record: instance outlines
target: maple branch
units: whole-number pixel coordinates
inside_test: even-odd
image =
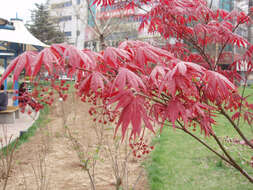
[[[215,70],[217,66],[221,57],[222,53],[224,50],[230,38],[228,37],[227,41],[225,43],[222,47],[217,59],[215,63],[215,68],[214,68]]]
[[[176,128],[181,130],[183,131],[194,138],[194,139],[198,141],[212,152],[222,159],[223,160],[227,162],[228,164],[232,165],[232,163],[226,158],[220,154],[207,144],[198,137],[196,136],[185,128],[177,119],[177,123],[182,127],[179,127],[175,126]]]
[[[140,9],[146,12],[147,14],[149,11],[145,9],[140,5],[139,0],[138,2],[134,2],[135,5]],[[133,1],[126,0],[125,2],[131,3]]]
[[[203,41],[204,39],[203,46],[203,52],[205,53],[206,44],[206,40],[207,34],[206,30],[204,30],[204,37]],[[209,22],[209,19],[208,18],[204,19],[206,20],[205,23],[206,26]],[[210,10],[211,9],[213,1],[214,0],[211,0],[210,6]],[[195,32],[194,30],[195,35],[197,36]]]
[[[228,36],[228,38],[224,44],[223,45],[219,54],[216,63],[215,61],[215,66],[214,68],[215,70],[221,58],[221,56],[224,50],[227,45],[228,41],[229,43],[230,38]],[[245,22],[245,18],[244,20],[240,20],[240,22],[238,22],[236,26],[232,29],[232,33],[234,33],[237,28],[242,24]],[[246,17],[250,16],[251,15],[251,11],[250,13],[248,13]]]
[[[253,144],[249,141],[248,140],[244,135],[237,125],[235,123],[225,111],[223,108],[220,108],[220,113],[227,118],[230,123],[231,123],[234,128],[245,142],[245,143],[251,147],[253,150]]]
[[[163,105],[166,106],[166,104],[158,100],[148,96],[139,92],[135,91],[135,94],[138,95],[139,95],[146,98],[158,103]],[[159,98],[159,97],[158,96],[158,98]]]
[[[182,39],[188,42],[193,45],[196,49],[201,55],[208,64],[211,70],[213,70],[212,65],[208,57],[205,52],[197,43],[197,42],[192,39],[191,36],[187,36],[187,34],[181,32],[181,33],[177,30],[175,28],[171,27],[172,31],[173,29],[175,33],[176,32],[177,34],[182,36]],[[176,18],[172,15],[170,16],[177,22]],[[176,23],[179,25],[181,24]]]
[[[160,99],[166,103],[167,102],[171,99],[171,96],[166,95],[164,92],[159,93],[161,94],[161,97],[158,95],[151,92],[151,95],[159,99]],[[157,93],[157,89],[158,91],[157,87],[156,89],[151,90],[156,93]],[[165,103],[164,105],[166,105]]]
[[[66,66],[70,67],[74,67],[76,69],[87,72],[91,73],[94,71],[88,70],[77,66],[69,65],[69,64]],[[99,72],[108,77],[115,77],[116,75]]]
[[[240,123],[240,122],[242,107],[242,106],[244,95],[246,88],[246,86],[248,78],[246,75],[246,81],[245,79],[243,90],[241,95],[241,99],[239,109],[239,113],[240,113],[238,117],[237,124],[238,127]]]
[[[119,29],[120,25],[121,21],[122,22],[119,18],[122,17],[123,17],[123,15],[119,15],[119,17],[117,20],[116,18],[116,22],[113,24],[113,20],[114,20],[113,16],[110,17],[106,23],[103,29],[102,28],[102,32],[104,36],[104,38],[105,38],[114,32]],[[112,24],[114,27],[113,30],[109,30],[112,28]],[[121,6],[120,8],[122,8]]]
[[[102,33],[104,33],[104,31],[108,28],[111,23],[113,18],[111,16],[106,22],[106,23],[102,30]]]
[[[192,39],[190,38],[189,40],[185,39],[186,40],[192,44],[198,51],[204,59],[208,64],[210,68],[210,70],[213,70],[212,65],[208,57],[205,52],[206,51],[202,49],[197,43],[198,42],[196,42]]]
[[[96,28],[96,32],[100,35],[102,35],[102,34],[98,26],[94,15],[91,9],[90,2],[90,0],[86,0],[88,9],[91,15],[94,22]]]
[[[162,99],[166,102],[167,102],[172,98],[163,93],[161,93]],[[165,100],[165,98],[166,98],[166,99]]]
[[[122,22],[119,18],[116,23],[113,24],[114,27],[112,32],[111,28],[112,30],[112,22],[111,24],[106,27],[108,28],[105,28],[104,32],[103,30],[105,38],[120,28],[120,23]]]
[[[211,135],[215,140],[221,149],[228,158],[229,159],[232,166],[238,170],[239,170],[239,172],[245,176],[252,184],[253,182],[253,178],[251,176],[250,177],[248,173],[239,166],[229,154],[223,146],[217,137],[213,132]]]
[[[100,34],[94,29],[92,29],[94,28],[89,26],[89,28],[98,38],[96,39],[99,39]]]
[[[212,65],[207,55],[206,54],[204,49],[203,49],[199,46],[198,46],[197,42],[195,42],[192,40],[193,41],[192,44],[193,45],[194,45],[196,49],[197,47],[197,49],[204,59],[208,64],[209,65],[211,70],[213,70]]]
[[[223,146],[217,137],[214,133],[211,133],[211,135],[214,139],[222,151],[223,151],[227,158],[226,158],[217,152],[215,150],[205,143],[200,139],[196,136],[190,132],[177,120],[177,123],[182,127],[175,127],[182,130],[194,138],[209,149],[211,151],[214,153],[229,164],[235,168],[242,174],[252,183],[253,183],[253,178],[244,170],[239,166],[229,154]]]

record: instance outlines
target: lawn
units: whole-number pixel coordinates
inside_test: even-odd
[[[196,140],[180,131],[177,131],[171,128],[164,127],[162,134],[157,136],[153,141],[155,145],[155,149],[151,154],[150,159],[145,163],[148,175],[149,182],[151,190],[196,190],[200,189],[209,190],[248,190],[253,189],[253,185],[248,182],[246,178],[241,176],[239,172],[229,166],[228,166],[215,155],[207,150],[204,146],[200,145]],[[253,176],[253,169],[247,162],[253,155],[253,151],[245,146],[239,145],[232,145],[229,143],[224,143],[225,147],[236,157],[236,159],[245,170]],[[234,138],[238,138],[229,124],[224,118],[218,117],[216,120],[218,125],[214,127],[217,134],[220,138],[227,136]],[[252,126],[250,127],[246,124],[242,122],[241,129],[253,140],[253,135]],[[206,138],[202,136],[198,130],[193,134],[199,134],[203,139],[214,147],[216,146],[213,140],[207,137]],[[248,88],[246,92],[247,95],[253,94],[253,89]],[[253,103],[253,97],[250,97],[248,101]],[[239,153],[243,155],[240,160]]]

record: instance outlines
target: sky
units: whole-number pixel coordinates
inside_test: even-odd
[[[34,3],[35,4],[36,3],[41,4],[39,3],[44,3],[47,1],[45,0],[0,0],[0,18],[8,19],[9,20],[12,18],[16,18],[16,13],[18,17],[18,18],[23,19],[24,23],[25,23],[30,20],[31,12],[35,7]]]

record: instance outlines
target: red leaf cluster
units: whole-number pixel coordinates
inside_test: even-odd
[[[64,101],[67,97],[66,91],[70,88],[62,81],[60,85],[56,82],[61,74],[65,74],[70,77],[76,77],[75,87],[82,101],[87,101],[104,110],[101,122],[113,122],[118,119],[116,131],[121,127],[122,137],[124,137],[127,130],[131,129],[131,135],[135,138],[140,135],[144,128],[155,131],[153,123],[157,123],[162,127],[170,122],[174,128],[183,127],[186,131],[192,126],[198,125],[205,135],[213,134],[212,126],[215,122],[215,114],[223,109],[235,112],[231,120],[235,120],[241,117],[250,124],[253,120],[252,105],[239,95],[233,82],[241,80],[236,69],[224,72],[219,65],[231,63],[234,68],[241,67],[246,63],[246,69],[248,73],[252,71],[252,63],[253,45],[241,36],[235,33],[236,29],[242,24],[250,24],[251,20],[248,14],[236,11],[213,10],[209,8],[205,0],[196,0],[190,1],[186,0],[144,1],[140,2],[151,6],[150,11],[142,16],[143,18],[140,28],[148,26],[148,32],[158,32],[165,40],[172,39],[175,43],[169,43],[163,48],[153,46],[146,42],[128,40],[123,42],[117,47],[108,47],[100,52],[94,52],[86,49],[80,50],[71,45],[61,44],[54,44],[50,48],[46,48],[39,53],[25,52],[13,60],[2,77],[1,82],[12,72],[14,72],[14,80],[17,80],[20,73],[24,70],[27,76],[31,76],[31,80],[36,83],[40,80],[40,74],[47,71],[49,75],[48,81],[52,83],[50,88],[57,92]],[[243,55],[234,55],[234,60],[231,60],[231,55],[226,49],[236,46],[240,49],[248,48]],[[45,103],[52,104],[53,91],[46,95],[41,94]],[[93,4],[111,5],[115,0],[95,0]],[[140,4],[131,1],[125,5],[132,8]],[[42,86],[35,85],[37,90]],[[238,113],[240,109],[244,113]]]

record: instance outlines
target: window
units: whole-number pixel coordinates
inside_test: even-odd
[[[129,16],[125,18],[125,22],[142,22],[142,17],[140,16]]]
[[[62,8],[72,6],[72,1],[67,1],[67,2],[55,4],[52,4],[51,7],[53,9]]]
[[[228,11],[231,11],[233,8],[233,1],[229,0],[220,0],[219,3],[219,7]]]
[[[236,32],[237,34],[246,38],[247,36],[247,29],[243,27],[238,27],[237,31]]]
[[[71,36],[71,31],[67,31],[69,32],[64,32],[65,36]]]
[[[59,18],[59,22],[64,22],[72,20],[72,16],[63,16]]]
[[[67,7],[72,6],[72,1],[68,1],[64,3],[63,2],[63,7]]]

